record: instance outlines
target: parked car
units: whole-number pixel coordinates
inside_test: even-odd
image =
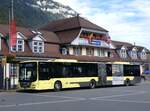
[[[145,72],[144,70],[144,75],[150,75],[150,70],[146,70]]]

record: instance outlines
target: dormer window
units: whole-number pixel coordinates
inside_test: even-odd
[[[17,44],[18,51],[23,51],[24,47],[23,49],[24,43],[24,41],[23,40],[19,40],[18,39]]]
[[[125,49],[121,49],[120,52],[120,57],[122,58],[126,58],[127,56],[126,50]]]
[[[146,59],[146,52],[144,51],[142,51],[140,57],[141,55],[141,59]]]
[[[42,41],[33,41],[32,44],[32,48],[34,53],[44,53],[44,42]]]
[[[12,47],[11,48],[12,51],[17,52],[23,52],[24,50],[24,40],[22,39],[17,39],[16,45],[15,45]]]
[[[12,48],[11,46],[11,51],[14,52],[24,52],[24,41],[26,38],[22,33],[18,32],[17,33],[16,46],[15,44]]]
[[[131,50],[131,56],[133,59],[137,59],[137,51],[133,50],[132,52]]]
[[[41,34],[39,34],[35,33],[38,35],[33,36],[32,39],[30,39],[29,45],[32,50],[33,53],[44,53],[44,41],[46,41]]]

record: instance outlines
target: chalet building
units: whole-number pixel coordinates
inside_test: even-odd
[[[26,60],[46,60],[54,58],[59,58],[61,54],[59,50],[59,39],[55,33],[50,31],[45,31],[41,30],[39,31],[25,28],[19,27],[17,27],[17,41],[15,46],[13,47],[9,47],[9,36],[8,38],[9,27],[6,25],[0,25],[0,58],[1,62],[0,69],[0,88],[3,88],[5,85],[5,79],[9,78],[13,88],[14,83],[16,85],[18,82],[18,62]]]
[[[150,51],[144,47],[140,46],[136,46],[129,43],[116,41],[112,41],[111,44],[112,48],[115,49],[116,53],[117,55],[118,53],[119,58],[123,60],[124,61],[129,61],[142,62],[146,62],[148,58],[147,55],[147,53]]]
[[[78,16],[70,18],[59,20],[52,22],[38,29],[34,29],[19,27],[17,27],[17,41],[16,46],[10,47],[9,42],[9,29],[8,25],[0,25],[0,58],[1,62],[0,69],[0,88],[4,88],[6,83],[5,83],[7,78],[10,82],[10,87],[14,88],[13,87],[18,84],[18,62],[26,60],[45,60],[58,58],[65,59],[75,59],[79,61],[96,62],[130,62],[133,64],[143,64],[143,71],[145,63],[147,68],[150,68],[149,51],[145,47],[132,45],[132,44],[124,42],[114,41],[110,39],[109,32],[105,29],[92,23],[84,18]]]
[[[61,45],[60,46],[60,50],[62,55],[61,58],[70,59],[75,59],[83,61],[102,61],[108,59],[106,60],[110,61],[112,59],[108,58],[111,56],[110,51],[109,45],[110,39],[109,34],[107,30],[101,27],[96,25],[85,19],[78,16],[76,17],[70,18],[52,22],[45,26],[41,28],[42,30],[53,31],[57,35],[60,40]],[[105,58],[106,59],[104,60],[104,59],[101,58]]]

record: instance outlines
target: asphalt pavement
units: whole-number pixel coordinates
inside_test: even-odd
[[[125,87],[127,86],[108,87],[104,87],[92,89],[86,89],[88,88],[80,89],[69,89],[58,92],[51,91],[33,92],[0,92],[0,111],[149,111],[150,109],[150,82],[143,82],[143,83],[133,86]]]

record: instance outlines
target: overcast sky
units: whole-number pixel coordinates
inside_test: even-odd
[[[53,0],[69,6],[76,11],[83,17],[100,26],[108,30],[111,37],[114,40],[129,42],[133,44],[136,43],[136,45],[141,45],[146,47],[150,49],[150,0]]]

